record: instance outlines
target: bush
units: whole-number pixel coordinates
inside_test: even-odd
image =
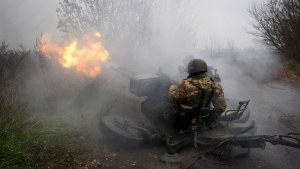
[[[285,58],[297,60],[300,61],[300,0],[267,0],[269,1],[259,6],[255,4],[251,10],[250,8],[250,13],[255,22],[253,26],[256,31],[251,33],[254,35],[262,39],[266,44],[271,46],[275,48],[281,52]]]
[[[18,99],[19,91],[26,80],[26,74],[30,74],[34,76],[37,69],[32,68],[33,64],[31,59],[33,52],[21,48],[21,50],[10,50],[4,41],[0,46],[0,169],[20,168],[24,169],[31,168],[65,168],[70,165],[71,144],[67,143],[74,131],[61,121],[59,117],[49,118],[50,114],[45,117],[29,114],[24,105],[21,105]]]
[[[299,77],[300,77],[300,63],[299,63],[295,61],[292,60],[290,61],[285,64],[285,68],[287,68],[287,69],[292,71],[293,72]]]
[[[53,126],[49,127],[43,124],[36,118],[30,119],[27,118],[26,113],[19,111],[10,105],[4,104],[1,99],[0,112],[0,168],[6,169],[15,168],[17,169],[22,168],[49,168],[65,168],[63,167],[70,164],[71,156],[68,156],[73,153],[70,148],[70,144],[68,140],[74,132],[65,126],[57,128]],[[51,119],[52,123],[62,123],[59,121],[55,121],[58,119]]]

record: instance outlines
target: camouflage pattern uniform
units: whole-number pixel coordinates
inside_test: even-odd
[[[213,81],[211,77],[205,74],[200,74],[202,75],[193,76],[183,80],[179,85],[170,85],[169,90],[169,97],[173,103],[179,106],[182,111],[190,110],[194,110],[198,111],[204,108],[209,109],[210,107],[211,102],[213,106],[213,111],[210,111],[210,115],[205,119],[206,123],[210,123],[214,121],[224,112],[226,108],[226,104],[224,96],[223,90],[220,84]],[[192,121],[196,121],[193,118]]]

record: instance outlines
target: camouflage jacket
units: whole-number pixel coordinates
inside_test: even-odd
[[[203,74],[205,75],[200,75],[193,77],[189,77],[186,79],[182,80],[182,81],[178,86],[176,85],[170,85],[169,90],[169,96],[172,102],[176,103],[176,104],[180,105],[180,108],[185,109],[203,108],[211,106],[210,105],[211,102],[214,108],[213,111],[218,116],[225,111],[226,107],[226,104],[224,96],[223,90],[220,84],[213,81],[210,76]]]

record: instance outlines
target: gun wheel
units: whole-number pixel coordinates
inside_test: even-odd
[[[182,161],[183,160],[183,156],[177,153],[172,154],[166,153],[165,153],[161,155],[160,154],[159,159],[160,161],[170,163],[177,163]]]
[[[114,133],[115,133],[118,135],[133,141],[144,142],[148,137],[152,136],[154,132],[153,129],[147,126],[141,122],[137,122],[126,118],[121,116],[113,115],[109,115],[107,116],[106,116],[101,119],[102,121],[103,126],[108,129]]]

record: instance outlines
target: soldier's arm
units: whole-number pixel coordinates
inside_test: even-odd
[[[184,101],[185,96],[184,91],[182,88],[183,80],[180,85],[170,85],[169,88],[169,98],[171,102],[180,103],[183,99]]]
[[[213,110],[216,115],[219,116],[225,111],[227,106],[226,105],[225,97],[224,96],[224,92],[222,87],[218,82],[216,85],[216,89],[213,96],[212,101],[213,107],[214,105],[214,110]]]

